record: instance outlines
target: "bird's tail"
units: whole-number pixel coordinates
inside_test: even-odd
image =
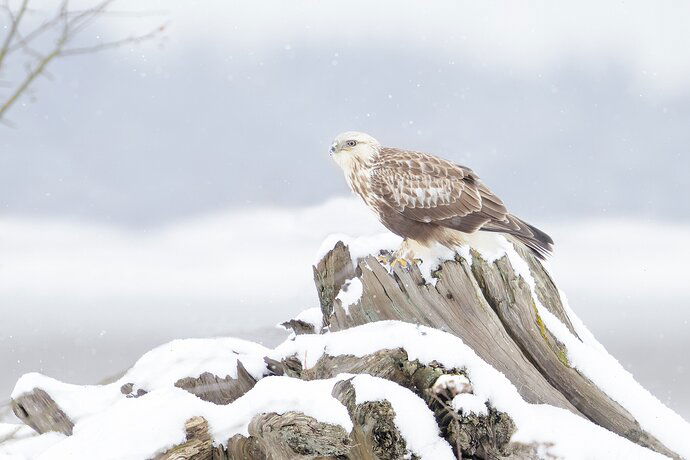
[[[553,252],[553,240],[548,234],[510,214],[506,216],[507,222],[502,222],[492,221],[481,228],[482,231],[499,232],[505,233],[513,236],[527,247],[539,258],[543,260]]]

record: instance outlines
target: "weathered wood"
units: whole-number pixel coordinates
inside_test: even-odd
[[[251,376],[241,362],[237,360],[237,378],[233,378],[229,376],[222,378],[207,372],[203,373],[198,377],[188,377],[178,380],[174,385],[193,394],[206,401],[221,405],[226,405],[232,402],[253,388],[256,383],[256,379]]]
[[[472,270],[480,284],[485,296],[505,327],[526,356],[549,382],[592,421],[643,446],[649,447],[667,455],[672,455],[658,440],[643,431],[633,416],[590,381],[569,365],[565,347],[557,341],[544,325],[538,313],[530,290],[525,281],[514,273],[507,258],[503,257],[492,264],[487,263],[477,255],[473,259]],[[566,315],[559,302],[560,315]]]
[[[454,412],[447,412],[454,415],[445,426],[447,439],[454,441],[454,447],[466,456],[491,459],[509,457],[516,449],[510,442],[511,437],[515,430],[515,424],[507,414],[488,408],[488,415],[469,413],[471,414],[458,414]]]
[[[72,421],[55,402],[50,395],[40,388],[34,388],[33,391],[24,394],[12,400],[12,409],[14,413],[21,421],[29,426],[39,433],[44,433],[52,431],[64,433],[71,436],[74,425]]]
[[[230,438],[227,442],[227,446],[224,450],[222,447],[218,455],[218,460],[224,460],[228,459],[237,460],[266,460],[267,458],[265,454],[261,449],[256,439],[249,437],[249,438],[238,434]]]
[[[270,413],[257,415],[253,418],[248,427],[249,437],[238,435],[231,438],[227,444],[227,458],[232,459],[268,459],[272,460],[287,459],[342,458],[347,455],[351,447],[351,440],[349,436],[341,426],[324,423],[320,422],[313,418],[297,412],[287,412],[283,414]]]
[[[292,357],[285,358],[280,361],[270,358],[264,356],[264,361],[266,364],[269,371],[272,375],[294,377],[299,378],[303,370],[301,361],[295,356],[290,356]]]
[[[292,412],[281,414],[262,414],[255,416],[248,428],[249,437],[237,435],[228,440],[226,454],[229,459],[293,459],[332,458],[357,460],[370,459],[397,459],[406,458],[407,450],[406,442],[395,424],[395,412],[389,401],[376,401],[356,404],[356,391],[348,379],[334,384],[332,395],[346,407],[353,423],[352,433],[346,433],[341,427],[320,422],[303,414]],[[362,359],[373,366],[363,365],[361,371],[373,370],[378,375],[393,375],[383,370],[387,365],[408,360],[406,354],[400,350],[387,350]],[[356,360],[351,357],[334,357],[324,359],[314,368],[307,371],[303,378],[323,378],[338,373],[337,367],[351,363],[350,370],[354,370]],[[413,380],[408,376],[400,379],[412,385]]]
[[[536,281],[535,289],[537,297],[543,306],[561,321],[575,337],[580,338],[575,330],[562,302],[559,290],[550,275],[544,268],[540,260],[533,256],[531,251],[521,245],[515,245],[516,250],[522,258],[527,262],[530,271]]]
[[[407,448],[406,441],[399,431],[394,422],[395,412],[391,404],[387,401],[375,401],[356,404],[356,392],[354,387],[348,379],[337,383],[334,387],[332,393],[348,410],[354,426],[352,433],[354,449],[349,453],[348,458],[355,459],[374,459],[389,460],[406,458]],[[414,456],[410,458],[418,458]]]
[[[328,325],[328,319],[332,311],[332,305],[334,300],[345,281],[355,276],[355,268],[352,263],[349,251],[343,242],[339,241],[331,251],[313,268],[314,278],[320,303],[325,325]]]
[[[529,286],[515,271],[506,256],[489,264],[475,252],[470,253],[471,261],[458,256],[455,261],[445,261],[434,275],[438,278],[435,285],[426,283],[416,265],[405,268],[396,265],[392,274],[372,256],[359,261],[354,270],[348,249],[344,244],[337,244],[315,268],[315,280],[325,323],[332,332],[379,320],[398,320],[425,325],[449,332],[459,337],[483,359],[510,379],[525,400],[532,403],[544,403],[567,409],[639,444],[671,457],[679,457],[654,437],[643,430],[633,416],[590,381],[569,365],[565,346],[556,340],[540,318]],[[573,334],[577,335],[563,306],[557,287],[539,261],[529,252],[515,247],[528,264],[535,283],[535,292],[540,303],[564,323]],[[364,288],[360,301],[344,310],[336,298],[339,290],[346,280],[358,275]]]
[[[524,460],[542,458],[537,452],[549,446],[537,444],[526,444],[510,441],[516,428],[512,419],[508,414],[498,411],[487,402],[485,404],[487,410],[486,414],[467,413],[454,410],[452,402],[454,397],[462,393],[473,394],[474,390],[473,386],[465,376],[465,380],[440,379],[430,388],[424,391],[426,403],[433,410],[444,438],[452,445],[456,453],[460,453],[463,458]],[[455,377],[451,374],[443,377]]]
[[[369,257],[359,263],[363,288],[363,296],[357,304],[350,306],[348,315],[335,298],[338,292],[334,287],[323,287],[318,290],[324,315],[332,331],[340,330],[378,320],[398,320],[426,325],[453,333],[458,336],[482,358],[509,378],[528,402],[549,404],[578,413],[577,409],[547,381],[524,355],[505,329],[485,298],[466,261],[445,262],[439,272],[440,279],[435,286],[426,285],[416,266],[409,270],[397,266],[393,276],[373,257]],[[348,249],[344,246],[336,246],[318,266],[329,267],[329,273],[355,273],[346,269],[352,264]],[[320,279],[332,279],[323,275]],[[337,267],[338,262],[344,267]]]
[[[453,409],[450,402],[457,392],[446,392],[443,396],[436,387],[436,383],[442,375],[459,375],[462,371],[455,369],[446,369],[439,365],[424,365],[415,360],[410,361],[406,352],[402,349],[393,349],[380,351],[366,356],[339,355],[335,356],[324,354],[313,367],[303,370],[298,376],[304,380],[324,379],[331,378],[340,373],[365,374],[387,379],[413,391],[424,400],[436,416],[439,428],[451,445],[464,455],[471,455],[481,458],[496,458],[500,457],[527,458],[534,453],[534,449],[511,443],[510,438],[515,429],[514,424],[509,416],[489,407],[489,416],[457,414]],[[370,439],[373,430],[388,433],[388,429],[374,428],[385,422],[366,420],[361,414],[371,412],[390,413],[392,407],[386,403],[381,406],[368,406],[356,409],[351,403],[352,389],[343,382],[335,386],[340,389],[341,395],[339,399],[348,409],[356,423],[353,435],[355,445],[361,448],[352,458],[356,458],[364,452],[374,452],[378,458],[400,458],[398,457],[382,457]],[[385,439],[395,435],[390,433],[385,435],[379,433],[375,437]],[[398,451],[404,447],[404,442],[396,444]],[[466,390],[471,392],[472,385],[468,384]]]
[[[305,380],[325,379],[333,377],[340,373],[359,374],[366,374],[390,380],[406,388],[415,388],[422,390],[431,387],[438,377],[446,373],[442,368],[422,365],[416,361],[409,361],[406,352],[400,348],[391,350],[382,350],[372,354],[361,357],[350,355],[340,355],[334,356],[327,354],[322,355],[314,366],[301,372],[300,377]]]
[[[208,430],[208,422],[202,417],[191,417],[185,424],[186,436],[186,442],[174,447],[163,453],[154,457],[154,460],[211,460],[212,458],[214,449],[211,436]]]
[[[296,335],[309,334],[313,334],[317,332],[313,324],[297,319],[291,319],[291,320],[281,323],[281,327],[282,326],[287,329],[291,329]]]

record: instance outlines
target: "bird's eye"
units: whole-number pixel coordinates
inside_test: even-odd
[[[357,145],[357,141],[353,140],[348,140],[346,143],[347,146],[349,147],[353,147]]]

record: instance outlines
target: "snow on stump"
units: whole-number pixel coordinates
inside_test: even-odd
[[[561,458],[690,458],[690,425],[647,392],[604,350],[575,316],[540,261],[501,237],[493,246],[471,247],[408,267],[382,265],[376,257],[387,238],[329,241],[313,269],[320,305],[282,324],[294,333],[276,349],[233,338],[176,340],[150,351],[116,381],[102,385],[70,385],[33,372],[19,379],[12,396],[15,415],[41,435],[0,442],[0,456],[20,453],[28,458],[53,459],[111,458],[116,459],[302,459],[325,458],[354,459]]]

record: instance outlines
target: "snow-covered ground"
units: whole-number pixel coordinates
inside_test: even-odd
[[[290,356],[300,357],[304,367],[312,367],[324,353],[363,356],[381,349],[405,348],[410,358],[427,364],[436,361],[448,368],[464,368],[472,386],[472,403],[458,401],[458,409],[481,411],[486,403],[511,415],[517,426],[513,441],[539,445],[544,457],[605,459],[620,458],[664,458],[563,409],[526,403],[505,377],[482,360],[458,338],[442,331],[400,322],[388,321],[369,324],[341,332],[296,337],[271,350],[249,342],[231,339],[180,340],[161,346],[144,355],[129,372],[111,384],[100,386],[84,386],[65,384],[39,374],[27,374],[17,383],[13,395],[18,396],[35,388],[43,388],[76,424],[71,437],[49,433],[30,440],[11,441],[0,446],[0,455],[9,454],[41,459],[87,459],[99,445],[119,446],[107,452],[113,460],[149,458],[185,440],[184,422],[193,416],[199,415],[207,418],[215,443],[222,443],[235,434],[247,434],[247,427],[254,414],[269,412],[300,411],[323,422],[340,425],[349,433],[353,424],[345,407],[330,394],[334,383],[353,376],[344,374],[328,380],[303,381],[286,377],[261,377],[268,373],[261,358],[268,356],[277,359]],[[353,379],[358,403],[387,399],[396,411],[395,424],[407,442],[408,449],[424,459],[454,459],[450,445],[441,438],[432,413],[418,396],[394,383],[370,376],[358,376]],[[207,368],[220,375],[236,376],[236,360],[242,361],[253,376],[262,379],[251,391],[227,406],[219,406],[202,400],[172,385],[180,376],[197,376]],[[665,408],[658,401],[646,408],[658,419],[655,425],[645,427],[657,436],[666,433],[666,443],[683,455],[690,455],[690,425],[680,419],[664,415]],[[120,386],[130,382],[149,393],[137,398],[128,398],[120,392]],[[630,376],[616,375],[627,386]],[[632,391],[626,397],[632,400],[640,395]],[[616,368],[601,372],[615,375]]]
[[[272,325],[317,303],[312,281],[311,264],[324,236],[337,231],[354,235],[378,234],[383,230],[361,203],[353,199],[337,199],[309,208],[237,210],[195,218],[146,231],[44,219],[0,217],[0,297],[4,314],[0,329],[0,398],[8,397],[15,380],[24,372],[39,371],[74,383],[92,383],[128,367],[136,358],[150,348],[175,338],[231,335],[253,339],[262,338],[264,345],[276,346],[285,336]],[[556,241],[556,253],[549,263],[577,314],[614,356],[657,396],[686,416],[690,416],[690,396],[685,389],[690,358],[684,351],[690,346],[687,309],[690,297],[683,265],[690,256],[690,226],[627,220],[534,223],[550,233]],[[655,324],[649,324],[649,310],[654,311]]]

